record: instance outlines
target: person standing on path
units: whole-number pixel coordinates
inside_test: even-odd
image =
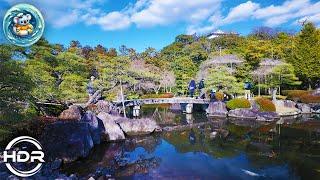
[[[189,84],[188,88],[190,97],[192,97],[193,98],[196,87],[196,83],[195,80],[192,79],[189,83]]]
[[[87,86],[87,92],[89,96],[89,99],[92,97],[95,92],[94,83],[95,78],[96,77],[92,76],[91,75],[90,80]]]
[[[200,79],[202,80],[200,81],[198,87],[199,91],[199,95],[200,99],[205,99],[205,92],[204,87],[205,89],[204,79]]]

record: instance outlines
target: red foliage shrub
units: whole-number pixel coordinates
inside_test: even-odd
[[[315,96],[311,94],[306,94],[300,97],[300,101],[303,103],[320,103],[320,96]]]
[[[302,96],[310,94],[310,91],[302,90],[286,90],[282,91],[285,96],[286,94],[287,98],[287,99],[297,101],[299,101]]]
[[[170,98],[174,97],[174,94],[172,93],[163,93],[165,94],[160,94],[159,98]]]
[[[293,100],[295,101],[299,101],[303,103],[320,103],[320,96],[318,96],[312,95],[312,91],[300,90],[287,90],[282,92],[286,95],[287,95],[287,99]]]
[[[172,93],[164,93],[162,94],[146,94],[141,96],[142,99],[153,98],[170,98],[174,97],[174,94]]]
[[[255,100],[256,102],[259,106],[261,112],[275,112],[276,110],[276,108],[272,101],[268,99],[264,98],[258,98]]]

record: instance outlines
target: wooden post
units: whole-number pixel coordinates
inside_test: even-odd
[[[261,96],[261,92],[260,81],[260,75],[258,75],[258,96],[260,97]]]
[[[124,117],[126,117],[126,114],[124,101],[124,97],[122,85],[122,81],[120,79],[120,84],[121,96],[123,109]]]
[[[281,71],[279,74],[279,95],[281,95]]]

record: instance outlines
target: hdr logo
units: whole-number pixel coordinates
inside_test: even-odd
[[[41,144],[35,139],[31,137],[27,136],[21,136],[12,140],[6,147],[4,152],[3,153],[3,161],[4,161],[7,168],[14,174],[20,177],[28,177],[33,175],[37,173],[41,168],[43,163],[45,162],[43,158],[44,158],[44,154],[42,150]],[[28,143],[30,143],[35,146],[37,150],[33,151],[30,153],[27,151],[21,151],[23,150],[18,151],[14,150],[14,147],[18,144],[23,142]],[[21,170],[15,167],[14,166],[15,163],[28,163],[26,162],[36,163],[36,165],[30,170]]]

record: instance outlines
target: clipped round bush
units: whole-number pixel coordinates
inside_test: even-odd
[[[259,110],[262,112],[275,112],[276,110],[276,108],[272,101],[268,99],[264,98],[258,98],[255,100],[256,102],[259,106]]]
[[[218,101],[223,101],[224,97],[224,93],[220,91],[219,91],[215,93],[215,96]]]
[[[240,108],[250,108],[251,106],[250,102],[248,102],[250,101],[244,98],[236,98],[234,99],[233,99],[227,102],[227,108],[231,109],[232,110]]]

